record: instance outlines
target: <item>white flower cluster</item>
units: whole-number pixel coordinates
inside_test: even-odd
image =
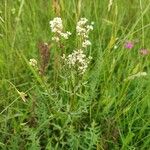
[[[30,59],[29,63],[32,67],[36,67],[37,65],[37,61],[33,58],[34,59]]]
[[[76,29],[77,35],[82,37],[83,41],[82,43],[82,47],[85,48],[90,45],[91,45],[91,43],[88,38],[89,38],[89,33],[92,29],[93,31],[93,26],[94,22],[93,22],[90,24],[88,24],[88,19],[84,18],[81,18],[77,23]]]
[[[57,17],[55,18],[49,22],[51,30],[54,34],[54,37],[53,35],[52,40],[57,41],[55,42],[59,42],[61,37],[65,38],[63,39],[68,39],[68,38],[71,34],[71,33],[67,31],[68,32],[63,32],[63,28],[62,19],[59,17]]]
[[[93,58],[90,56],[87,58],[83,51],[84,50],[78,49],[80,50],[74,50],[73,53],[72,53],[67,56],[65,56],[65,53],[62,58],[64,59],[66,63],[69,67],[70,68],[77,68],[77,69],[81,75],[82,74],[85,73],[86,69],[87,71],[88,64],[89,64],[91,59]]]

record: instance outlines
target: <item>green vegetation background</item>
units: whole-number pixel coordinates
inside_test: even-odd
[[[149,74],[150,57],[138,55],[141,48],[150,48],[150,0],[114,0],[110,11],[108,11],[108,0],[59,0],[59,2],[50,0],[1,0],[0,3],[0,149],[21,150],[37,150],[41,149],[52,150],[65,150],[69,149],[74,150],[80,149],[85,150],[108,150],[150,150],[150,76]],[[81,17],[85,17],[90,21],[94,21],[94,31],[90,34],[90,38],[92,45],[88,50],[91,54],[93,59],[86,74],[82,78],[78,78],[81,88],[72,96],[70,85],[73,82],[68,78],[67,73],[53,67],[55,61],[54,57],[56,51],[60,54],[62,54],[60,49],[58,50],[57,46],[51,46],[50,51],[50,60],[49,67],[45,76],[41,77],[34,69],[29,66],[28,62],[30,58],[39,59],[38,47],[38,43],[42,41],[52,45],[51,39],[52,35],[49,25],[49,21],[59,15],[62,19],[66,30],[71,31],[73,34],[69,40],[64,43],[67,54],[73,51],[76,47],[77,40],[75,34],[75,27],[76,23]],[[147,76],[134,79],[135,80],[123,81],[129,76],[143,71],[147,72]],[[138,41],[132,50],[125,49],[123,45],[126,40],[133,40]],[[27,93],[26,101],[18,94],[18,91]],[[118,49],[113,49],[115,44]],[[58,71],[55,75],[54,69]]]

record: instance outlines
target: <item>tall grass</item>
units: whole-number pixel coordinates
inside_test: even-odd
[[[150,58],[149,54],[144,56],[139,54],[139,50],[143,48],[147,49],[150,48],[150,36],[149,32],[150,28],[150,0],[114,0],[110,6],[109,1],[105,0],[40,0],[1,0],[0,3],[0,149],[23,150],[34,150],[43,149],[50,150],[54,149],[63,150],[71,149],[108,150],[124,150],[131,149],[150,150],[150,78],[149,74]],[[57,64],[56,54],[60,57],[63,52],[70,54],[76,47],[78,40],[76,37],[75,27],[77,22],[81,17],[85,17],[90,21],[95,21],[94,30],[90,34],[90,38],[92,45],[87,49],[87,53],[91,55],[93,58],[86,72],[82,77],[74,74],[71,76],[69,69],[66,70]],[[52,34],[49,25],[49,21],[58,16],[62,18],[65,29],[72,32],[71,38],[64,42],[64,52],[51,40]],[[40,63],[39,43],[43,43],[47,41],[50,54],[49,62],[46,71],[42,76],[38,71],[29,65],[29,59],[34,58]],[[133,49],[129,50],[124,47],[125,41],[136,41]],[[137,77],[131,80],[124,80],[139,72],[146,72],[147,76]]]

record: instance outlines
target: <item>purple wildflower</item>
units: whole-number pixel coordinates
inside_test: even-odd
[[[134,43],[130,41],[129,41],[125,43],[124,47],[128,49],[132,49],[134,47]]]
[[[150,54],[150,51],[147,49],[141,49],[140,52],[141,55],[146,55]]]

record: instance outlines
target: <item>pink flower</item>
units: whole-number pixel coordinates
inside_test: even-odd
[[[141,55],[146,55],[150,54],[150,51],[147,49],[141,49],[140,52]]]
[[[134,43],[130,41],[129,41],[125,43],[124,47],[128,49],[132,49],[134,47]]]

